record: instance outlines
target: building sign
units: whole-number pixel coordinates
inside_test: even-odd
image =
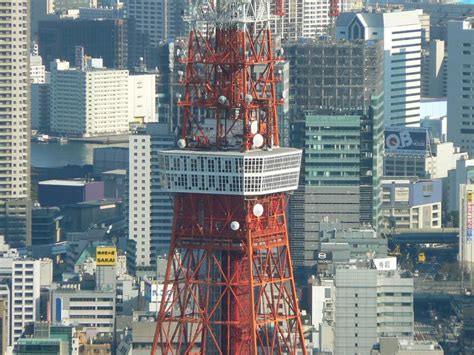
[[[396,270],[397,268],[397,261],[396,257],[388,257],[384,258],[375,258],[373,261],[377,270],[386,271],[392,270]]]
[[[409,187],[395,187],[395,202],[409,202]]]
[[[117,251],[115,247],[97,247],[96,250],[96,262],[97,266],[116,266]]]
[[[466,240],[468,241],[472,241],[473,233],[473,225],[472,221],[473,215],[472,217],[473,209],[473,192],[468,190],[467,195],[467,221],[466,236]]]
[[[385,151],[387,154],[408,155],[425,155],[427,148],[427,130],[422,128],[393,127],[385,129]]]
[[[319,252],[317,256],[317,263],[320,264],[324,264],[331,263],[333,257],[332,252]]]

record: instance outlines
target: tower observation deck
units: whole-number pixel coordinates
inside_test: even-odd
[[[152,350],[152,354],[306,354],[290,253],[285,211],[287,206],[288,192],[297,189],[301,162],[301,150],[279,147],[277,107],[283,101],[276,97],[276,86],[280,78],[275,72],[275,63],[281,59],[282,50],[274,48],[270,28],[270,0],[194,0],[189,20],[191,28],[187,50],[178,53],[186,71],[178,73],[185,92],[178,100],[181,114],[180,133],[177,143],[179,149],[159,151],[159,164],[162,189],[174,193],[174,222],[163,293]],[[277,13],[281,15],[280,4],[276,4]]]

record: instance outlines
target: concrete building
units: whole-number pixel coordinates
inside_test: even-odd
[[[60,288],[52,291],[52,321],[58,324],[78,326],[86,328],[95,328],[95,332],[108,333],[113,332],[115,319],[115,291],[80,290],[73,288]]]
[[[395,258],[374,259],[375,268],[367,262],[343,265],[337,269],[335,277],[336,291],[335,354],[344,354],[356,352],[362,354],[369,354],[379,336],[392,336],[409,339],[413,337],[414,331],[413,290],[413,279],[397,271]]]
[[[311,324],[314,330],[311,340],[312,348],[324,352],[334,352],[334,339],[328,340],[328,334],[325,334],[325,329],[334,327],[335,317],[335,293],[336,289],[332,278],[315,277],[313,275],[308,281],[308,303],[307,307],[311,320]]]
[[[390,127],[385,130],[384,176],[411,177],[442,179],[448,177],[448,172],[456,167],[456,162],[461,159],[465,159],[467,153],[463,152],[451,142],[440,143],[437,139],[429,139],[429,130],[426,128],[419,128]]]
[[[429,42],[429,48],[422,51],[422,84],[421,97],[427,97],[438,98],[447,96],[447,55],[445,47],[445,42],[441,40],[434,40]]]
[[[425,340],[426,341],[421,340],[417,341],[413,340],[401,339],[394,337],[381,337],[379,343],[379,349],[371,351],[370,355],[444,355],[444,352],[441,346],[435,341]]]
[[[279,36],[286,41],[297,41],[301,39],[316,39],[323,35],[331,34],[331,19],[329,15],[331,2],[328,0],[283,0],[284,8],[284,16],[275,20],[272,24],[274,34]],[[343,0],[338,3],[340,12],[348,12],[353,10],[357,2],[352,0]]]
[[[290,125],[290,141],[292,146],[304,149],[300,186],[291,200],[290,227],[293,259],[299,280],[307,280],[316,261],[319,225],[324,218],[342,223],[347,227],[358,227],[360,223],[370,224],[377,228],[380,221],[380,178],[382,174],[383,122],[382,61],[382,44],[378,42],[372,43],[361,41],[311,41],[307,43],[293,43],[285,46],[286,55],[290,62],[290,105],[293,109]]]
[[[460,186],[463,184],[474,184],[474,159],[469,159],[467,155],[457,161],[454,169],[452,169],[448,172],[448,176],[447,181],[444,185],[444,196],[446,196],[447,205],[445,210],[449,213],[454,212],[459,212],[460,190]]]
[[[30,83],[33,84],[42,84],[46,83],[46,71],[41,56],[37,55],[30,55],[30,62],[29,66],[30,70]]]
[[[126,13],[132,28],[131,30],[141,37],[142,41],[145,40],[150,47],[158,48],[161,42],[175,38],[186,29],[183,25],[182,21],[179,17],[184,8],[184,1],[171,1],[161,0],[149,2],[142,0],[131,0],[126,3]]]
[[[0,346],[0,350],[2,354],[6,354],[7,347],[9,346],[10,340],[10,299],[11,295],[10,288],[7,282],[2,281],[0,285],[0,325],[1,329]]]
[[[74,64],[76,56],[76,46],[82,46],[87,54],[95,58],[102,58],[106,67],[116,69],[126,69],[128,62],[128,40],[127,24],[125,20],[121,19],[76,20],[66,19],[49,19],[44,21],[39,21],[37,39],[39,46],[39,53],[43,59],[43,62],[48,64],[56,59],[62,59]]]
[[[441,228],[442,216],[442,180],[418,180],[418,178],[396,178],[384,177],[382,181],[383,197],[382,212],[384,219],[384,227],[389,229],[393,228],[398,229],[422,229]]]
[[[472,125],[474,125],[474,107],[473,103],[474,97],[474,26],[473,28],[474,18],[464,21],[453,21],[448,24],[448,35],[449,39],[448,46],[448,74],[448,140],[452,142],[463,150],[468,152],[471,157],[474,153],[474,140],[471,139],[474,132]]]
[[[140,124],[143,124],[147,122],[157,122],[156,107],[156,96],[155,92],[156,76],[152,74],[141,74],[139,75],[129,75],[128,91],[129,113],[129,122]]]
[[[384,54],[384,122],[386,126],[395,125],[417,124],[420,118],[421,78],[421,42],[422,32],[420,20],[421,11],[405,11],[401,12],[373,13],[342,13],[336,20],[336,38],[349,40],[362,39],[367,41],[376,40],[383,40]]]
[[[0,6],[3,18],[0,24],[0,42],[5,43],[0,50],[0,55],[3,59],[0,63],[0,119],[3,127],[0,133],[0,144],[2,148],[0,155],[0,233],[4,235],[8,243],[13,247],[30,246],[31,238],[30,171],[30,109],[29,70],[28,66],[29,54],[29,2],[19,2],[1,1]],[[21,31],[14,30],[21,27]]]
[[[38,183],[38,199],[41,205],[45,207],[58,206],[102,199],[104,198],[104,183],[101,181],[88,181],[79,179],[77,180],[52,180],[42,181]]]
[[[467,184],[462,184],[460,187],[459,212],[460,239],[459,248],[459,258],[461,265],[461,269],[465,272],[471,273],[474,266],[474,255],[473,228],[474,216],[473,212],[474,204],[474,185],[469,183]]]
[[[382,258],[387,256],[388,244],[386,239],[378,236],[374,230],[366,227],[358,229],[345,228],[339,223],[330,223],[322,226],[319,235],[320,244],[319,251],[328,255],[330,255],[331,263],[348,262],[352,259],[367,259],[368,252],[372,257]],[[319,256],[317,262],[321,261]],[[318,272],[320,265],[318,264]]]
[[[23,332],[26,325],[39,319],[40,312],[39,307],[41,281],[40,260],[17,259],[12,262],[12,276],[11,313],[11,319],[10,344],[14,345]]]
[[[159,150],[174,147],[174,136],[169,130],[169,126],[164,123],[154,123],[147,125],[144,131],[130,137],[130,142],[128,208],[128,224],[129,236],[127,262],[131,271],[135,272],[137,268],[148,267],[156,264],[156,259],[161,252],[168,252],[171,235],[172,219],[172,197],[167,193],[161,192],[158,164],[156,157]]]
[[[121,169],[128,170],[129,166],[129,147],[101,147],[99,148],[94,148],[93,153],[93,164],[94,174],[98,175],[106,171]]]
[[[152,122],[156,120],[155,85],[155,75],[146,75],[130,76],[128,70],[110,70],[102,67],[100,60],[91,59],[89,64],[83,69],[70,67],[69,63],[57,60],[52,63],[51,88],[51,131],[58,134],[82,137],[119,134],[129,132],[130,123],[137,123]]]

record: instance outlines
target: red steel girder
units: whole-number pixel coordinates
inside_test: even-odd
[[[247,200],[239,196],[225,196],[193,194],[176,194],[175,199],[175,209],[174,228],[166,274],[163,295],[153,347],[152,354],[212,353],[221,354],[287,354],[306,353],[291,263],[285,213],[287,196],[283,193]],[[265,213],[260,217],[253,216],[252,209],[256,203],[262,204]],[[240,222],[239,230],[233,230],[230,226],[233,221]]]

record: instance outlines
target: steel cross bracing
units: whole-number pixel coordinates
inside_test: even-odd
[[[273,194],[257,200],[264,205],[265,214],[259,217],[246,213],[254,204],[254,200],[245,200],[237,196],[223,196],[194,194],[179,194],[175,199],[175,220],[171,250],[181,250],[169,258],[166,279],[172,281],[170,289],[165,289],[155,341],[156,349],[162,354],[187,354],[191,353],[210,354],[289,354],[306,353],[299,315],[296,292],[293,280],[285,214],[287,198],[284,194]],[[229,225],[237,219],[248,227],[234,233]]]
[[[212,7],[223,11],[200,10],[207,17],[210,13],[223,22],[207,22],[204,32],[196,25],[190,34],[187,53],[183,54],[180,60],[187,68],[181,75],[180,81],[185,87],[184,95],[178,104],[183,109],[182,136],[186,140],[189,147],[223,147],[232,148],[241,147],[248,151],[252,146],[252,130],[257,131],[263,136],[265,145],[270,147],[279,145],[278,127],[276,122],[277,106],[282,101],[276,99],[276,84],[279,79],[275,73],[275,64],[278,58],[273,55],[273,46],[269,22],[269,2],[265,0],[254,1],[228,1]],[[206,1],[208,8],[210,3]]]

